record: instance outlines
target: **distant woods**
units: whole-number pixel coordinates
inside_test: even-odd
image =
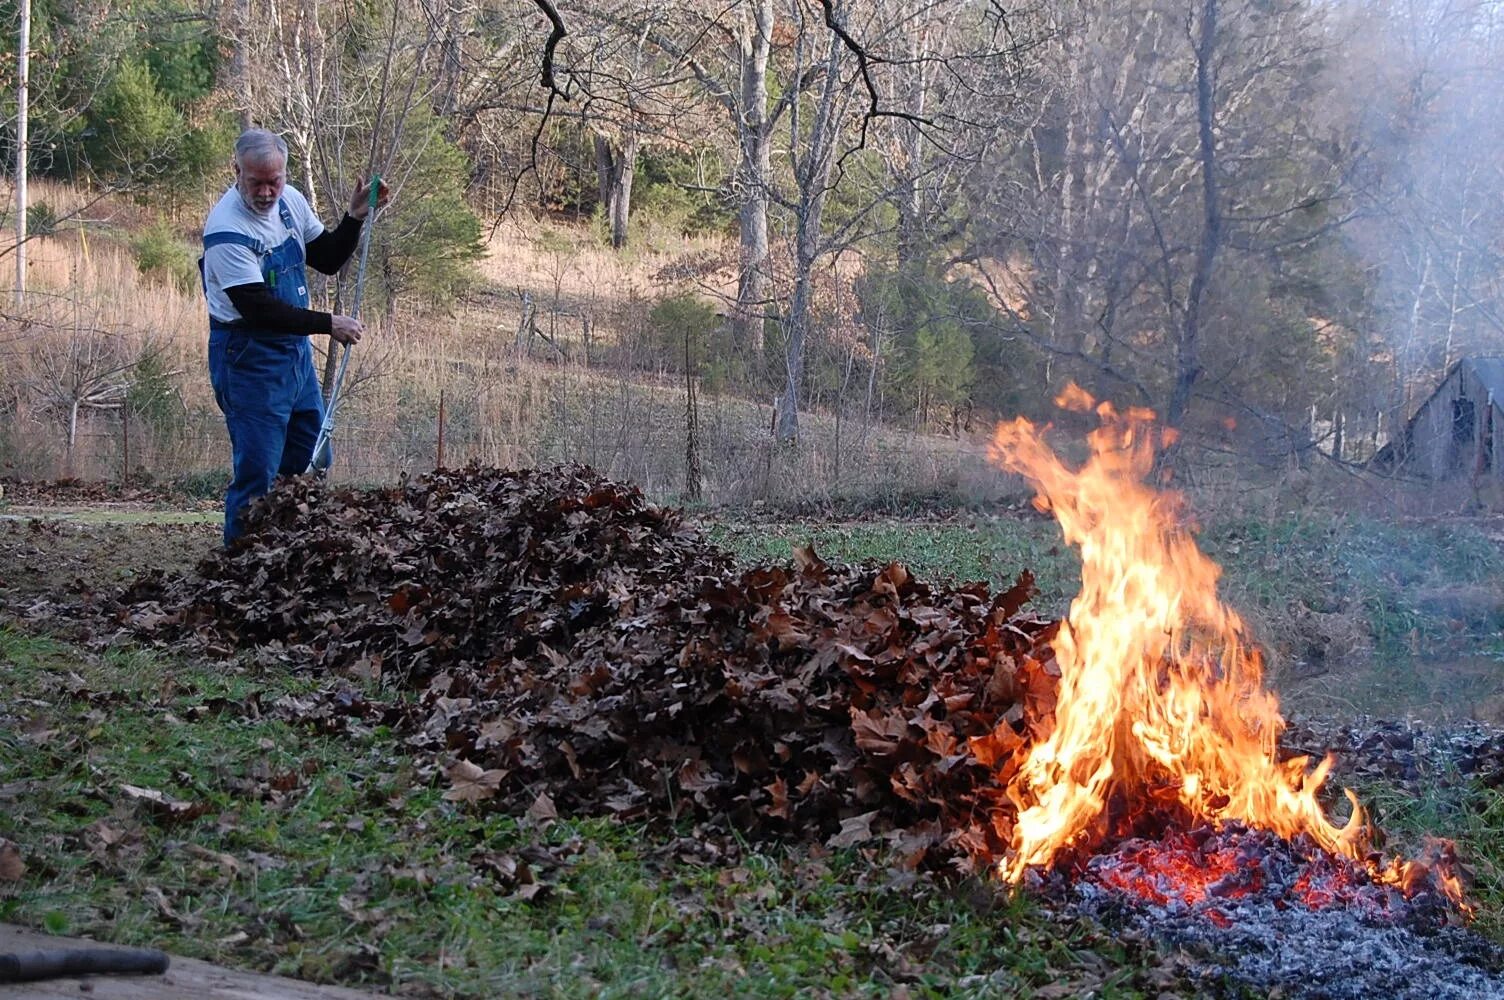
[[[665,355],[719,388],[777,404],[776,437],[794,446],[809,407],[959,433],[997,415],[1041,415],[1067,379],[1106,399],[1154,408],[1194,443],[1280,462],[1323,454],[1360,462],[1381,446],[1447,367],[1465,354],[1504,354],[1504,73],[1504,4],[1494,0],[1177,0],[1002,5],[992,0],[734,0],[716,5],[647,0],[33,0],[29,172],[184,213],[223,180],[232,135],[249,122],[281,131],[292,146],[292,180],[332,219],[358,176],[379,169],[398,192],[371,267],[374,306],[447,302],[467,292],[488,231],[502,217],[546,213],[587,220],[617,254],[672,251],[681,235],[722,235],[722,254],[681,262],[655,316]],[[15,30],[2,61],[7,116],[0,151],[15,162]],[[37,204],[34,236],[68,227],[69,215]]]

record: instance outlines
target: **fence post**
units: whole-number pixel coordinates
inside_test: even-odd
[[[130,462],[130,434],[129,405],[123,403],[121,409],[122,414],[123,438],[122,484],[129,484]]]
[[[443,469],[445,462],[444,456],[445,444],[445,390],[441,387],[439,396],[437,440],[436,469]]]

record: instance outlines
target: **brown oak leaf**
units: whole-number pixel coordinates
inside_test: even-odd
[[[451,783],[451,788],[443,793],[443,799],[450,801],[478,802],[495,796],[501,783],[508,773],[505,769],[484,769],[474,763],[461,759],[446,769],[445,773]]]

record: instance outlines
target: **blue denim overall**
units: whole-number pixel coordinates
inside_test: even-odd
[[[233,474],[225,499],[224,541],[227,545],[243,531],[242,513],[251,500],[270,491],[276,476],[306,472],[325,413],[309,337],[256,330],[242,320],[226,323],[211,316],[208,358],[211,382],[217,404],[224,414],[232,448]],[[303,248],[295,234],[270,251],[256,238],[232,230],[204,234],[203,249],[230,243],[250,248],[260,257],[263,280],[279,301],[306,309],[309,305]],[[279,200],[278,209],[283,226],[296,233],[288,207]]]

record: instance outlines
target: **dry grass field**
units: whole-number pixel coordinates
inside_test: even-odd
[[[379,482],[431,468],[442,458],[448,466],[473,462],[508,467],[581,461],[671,501],[685,490],[686,396],[682,374],[667,365],[651,324],[652,305],[669,295],[692,293],[713,304],[729,290],[729,247],[714,239],[647,233],[640,246],[618,253],[598,245],[587,228],[541,220],[508,221],[494,229],[470,293],[443,304],[405,303],[391,314],[367,318],[374,332],[353,355],[336,439],[338,479]],[[7,474],[23,478],[119,479],[124,475],[213,480],[227,464],[227,446],[204,372],[203,302],[194,277],[196,216],[186,212],[166,224],[131,202],[104,198],[29,245],[27,303],[9,312],[0,333],[0,385],[14,415],[0,441]],[[861,420],[861,401],[807,415],[800,449],[779,449],[769,439],[772,400],[700,392],[697,412],[703,496],[710,503],[858,500],[865,504],[939,495],[965,500],[995,497],[1005,481],[985,463],[985,439],[922,433]],[[153,419],[127,427],[118,403],[126,391],[154,393]],[[86,204],[84,193],[41,183],[33,194],[62,214]]]

